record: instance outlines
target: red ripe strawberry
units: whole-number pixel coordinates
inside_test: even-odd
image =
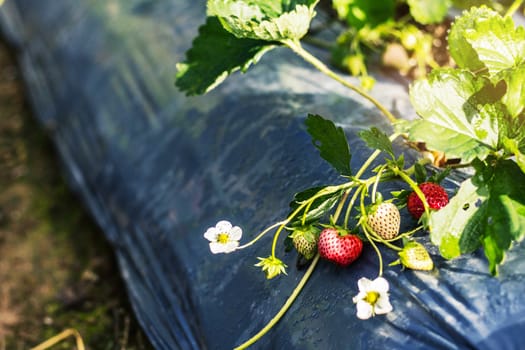
[[[356,235],[350,234],[346,231],[333,228],[325,228],[320,234],[318,244],[318,251],[321,257],[342,266],[347,266],[357,259],[360,255],[363,248],[363,244],[360,238]]]
[[[367,218],[367,222],[370,227],[378,235],[382,238],[386,240],[392,239],[398,235],[400,227],[400,214],[398,209],[395,204],[388,202],[384,202],[380,204],[372,206],[368,214]]]
[[[425,196],[427,203],[428,201],[429,208],[436,210],[438,210],[448,204],[449,199],[447,194],[443,187],[436,183],[426,182],[419,185],[419,187]],[[422,202],[415,192],[412,192],[408,197],[407,204],[407,208],[409,212],[415,219],[419,219],[424,212],[424,207]]]

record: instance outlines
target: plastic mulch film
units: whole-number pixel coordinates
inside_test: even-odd
[[[371,152],[355,135],[356,131],[374,125],[384,129],[390,128],[373,106],[315,71],[288,50],[278,48],[267,55],[245,75],[235,75],[208,95],[187,98],[174,87],[175,63],[181,61],[205,16],[204,2],[177,0],[150,0],[60,1],[20,0],[6,2],[0,10],[0,24],[4,35],[15,45],[35,113],[58,147],[72,187],[77,190],[115,248],[134,311],[156,349],[229,349],[251,337],[278,311],[305,271],[295,268],[296,253],[279,253],[289,267],[287,276],[268,281],[255,265],[257,256],[268,256],[271,236],[249,249],[226,255],[212,255],[202,233],[222,218],[242,226],[246,240],[285,215],[294,193],[313,186],[337,182],[337,176],[318,155],[303,125],[307,113],[317,113],[335,121],[347,131],[353,153],[352,166],[357,168]],[[491,277],[482,251],[450,261],[440,258],[437,251],[430,251],[438,268],[434,273],[403,271],[398,267],[386,269],[394,312],[365,321],[357,320],[352,298],[357,292],[357,280],[361,277],[375,277],[379,263],[371,248],[349,268],[343,269],[322,261],[292,307],[278,325],[252,347],[265,349],[519,349],[525,341],[525,275],[524,244],[512,248],[498,278]],[[414,118],[405,85],[382,76],[371,94],[403,118]],[[384,261],[396,260],[392,252],[384,251]],[[447,186],[451,192],[458,183],[449,178]]]

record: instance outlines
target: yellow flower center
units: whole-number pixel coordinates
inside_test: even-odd
[[[229,237],[228,233],[219,233],[217,237],[217,242],[222,244],[226,244],[228,241]]]
[[[379,298],[380,294],[378,292],[372,291],[368,291],[364,299],[366,302],[373,306],[377,301]]]

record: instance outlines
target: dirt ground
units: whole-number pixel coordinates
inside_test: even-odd
[[[78,329],[88,349],[152,349],[136,322],[131,311],[113,254],[103,235],[87,215],[78,199],[65,185],[52,144],[32,116],[25,100],[21,77],[8,48],[0,40],[0,350],[29,349],[67,328]],[[74,349],[73,339],[57,344],[51,349]]]

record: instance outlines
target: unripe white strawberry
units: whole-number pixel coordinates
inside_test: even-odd
[[[405,267],[415,270],[429,271],[433,269],[434,267],[433,261],[428,252],[422,244],[418,242],[414,241],[410,241],[405,244],[403,249],[398,253],[399,259],[390,264],[390,266],[401,264]]]
[[[308,260],[312,258],[317,252],[318,229],[311,227],[296,228],[291,235],[292,240],[294,246],[299,253],[304,256],[304,258]]]
[[[392,239],[399,234],[400,224],[400,213],[396,205],[390,202],[384,202],[380,204],[372,206],[367,216],[367,222],[369,227],[382,238],[386,240]]]

